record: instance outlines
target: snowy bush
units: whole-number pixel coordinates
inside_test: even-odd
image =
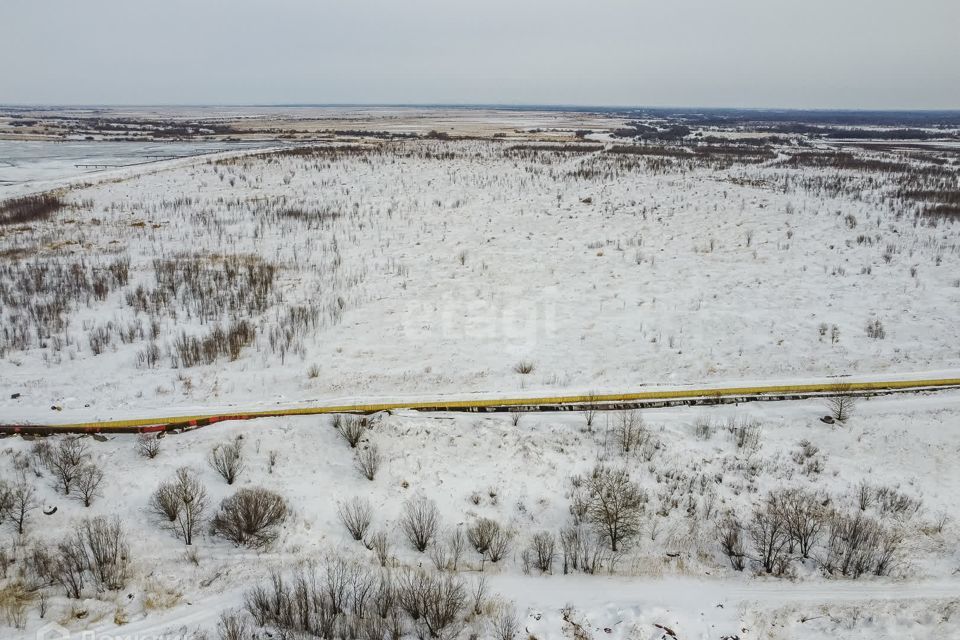
[[[279,534],[279,527],[287,520],[288,510],[286,501],[278,494],[262,488],[246,488],[238,490],[234,495],[223,500],[217,513],[212,520],[211,527],[212,532],[236,544],[256,548],[265,547],[272,543]]]

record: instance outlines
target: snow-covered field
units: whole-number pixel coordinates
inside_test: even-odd
[[[5,230],[0,245],[8,257],[48,256],[60,273],[31,273],[32,258],[8,263],[5,326],[16,327],[0,338],[0,384],[22,395],[0,399],[0,409],[11,418],[49,419],[51,405],[79,418],[105,418],[120,412],[264,402],[448,393],[631,389],[645,385],[947,370],[959,368],[960,225],[914,217],[914,205],[890,199],[899,179],[889,174],[785,167],[775,161],[718,168],[704,163],[673,165],[658,157],[587,151],[544,152],[503,143],[414,141],[220,160],[187,162],[66,192],[68,208],[49,220]],[[178,338],[199,340],[242,323],[236,350],[185,367],[177,347]],[[59,310],[37,309],[33,283],[60,289]],[[534,366],[528,374],[515,373],[521,360]]]
[[[955,374],[960,368],[960,223],[930,203],[957,191],[956,157],[912,149],[836,151],[822,144],[630,146],[602,132],[579,141],[532,143],[524,139],[363,139],[169,161],[90,176],[0,214],[0,422],[66,422],[365,399],[635,390],[644,386]],[[0,441],[0,505],[6,513],[0,555],[2,636],[31,638],[47,622],[105,637],[245,638],[263,632],[243,607],[274,569],[286,579],[312,571],[322,592],[339,571],[351,584],[336,623],[347,637],[383,638],[386,632],[364,606],[380,607],[408,637],[430,636],[434,615],[382,601],[386,579],[401,599],[422,578],[438,592],[464,596],[440,636],[498,638],[514,618],[523,638],[948,638],[960,635],[958,530],[960,392],[865,399],[845,424],[825,425],[821,401],[599,413],[589,428],[583,414],[373,415],[353,452],[326,416],[226,424],[162,438],[157,458],[138,456],[136,436]],[[272,544],[254,550],[210,532],[209,519],[234,492],[256,486],[281,494],[289,512]],[[69,583],[70,536],[83,517],[118,516],[130,549],[122,576],[80,572],[85,584]],[[189,548],[149,511],[150,496],[182,466],[205,487],[207,507]],[[631,491],[637,511],[620,538],[597,522],[601,480]],[[442,524],[423,554],[413,549],[401,526],[408,505],[432,505]],[[766,517],[804,508],[814,545],[806,554]],[[484,518],[499,523],[502,558],[455,542]],[[373,524],[356,543],[340,521],[337,508],[359,497],[369,501]],[[230,487],[208,463],[212,449],[238,443],[244,468]],[[69,496],[56,486],[70,452],[79,475]],[[364,479],[355,462],[375,450],[381,459],[373,480]],[[23,534],[16,533],[16,497],[32,490]],[[313,625],[332,597],[304,592]],[[538,570],[534,550],[553,540],[555,555],[548,571]],[[720,531],[740,533],[732,559],[723,554]],[[247,631],[231,635],[219,616],[226,610]],[[487,595],[475,608],[472,591],[484,577]],[[92,482],[90,507],[72,499]],[[756,536],[782,544],[766,554]],[[261,620],[277,638],[277,620]]]
[[[122,589],[99,593],[90,585],[80,599],[67,599],[59,587],[47,587],[46,617],[40,620],[36,600],[30,602],[20,630],[6,629],[3,637],[29,637],[48,620],[75,631],[90,630],[105,637],[215,637],[220,611],[242,608],[244,594],[275,570],[290,574],[301,565],[347,559],[379,575],[376,554],[353,540],[338,518],[338,505],[359,497],[370,501],[373,518],[366,539],[385,531],[393,574],[400,576],[405,566],[433,568],[433,548],[447,545],[454,530],[465,531],[481,518],[493,518],[512,534],[509,549],[497,563],[486,561],[467,544],[455,573],[469,592],[485,576],[489,595],[480,616],[465,615],[463,637],[498,638],[491,624],[506,602],[513,606],[523,638],[653,638],[669,628],[680,638],[951,638],[960,633],[957,498],[960,488],[955,462],[960,443],[960,392],[865,400],[842,428],[818,421],[825,409],[818,401],[644,411],[642,417],[647,445],[627,453],[619,446],[619,412],[599,414],[589,430],[582,414],[524,414],[516,426],[509,415],[403,414],[374,416],[356,451],[339,436],[329,417],[267,420],[221,425],[163,438],[156,459],[138,456],[131,435],[85,440],[91,460],[105,472],[101,490],[88,508],[54,490],[55,478],[32,454],[36,443],[16,438],[3,441],[3,474],[12,480],[15,468],[24,467],[42,508],[27,515],[26,546],[60,540],[84,517],[120,516],[129,544],[129,576]],[[738,573],[720,551],[713,521],[731,510],[744,517],[773,490],[788,488],[815,492],[840,511],[878,519],[902,536],[888,577],[824,575],[820,559],[826,552],[827,533],[823,532],[807,560],[793,560],[785,577],[767,576],[752,560]],[[616,558],[605,554],[595,576],[573,569],[564,575],[560,543],[551,573],[525,567],[524,552],[539,531],[558,536],[571,525],[572,476],[588,477],[597,465],[626,470],[647,495],[639,533]],[[147,511],[151,493],[181,467],[192,469],[208,491],[209,512],[238,488],[263,487],[284,495],[292,511],[273,546],[260,552],[239,548],[202,528],[189,549]],[[398,526],[405,502],[419,497],[435,501],[441,518],[437,540],[423,555],[412,548]],[[240,438],[244,467],[231,487],[206,462],[211,448]],[[862,487],[893,490],[920,507],[882,513],[879,499],[860,511],[859,494]],[[383,458],[378,472],[370,482],[355,467],[355,455],[373,445]],[[726,428],[729,422],[759,424],[757,445],[740,448]],[[804,441],[817,443],[818,453],[799,455]],[[710,436],[697,435],[697,424],[713,425]],[[7,570],[11,578],[22,568],[19,562]]]

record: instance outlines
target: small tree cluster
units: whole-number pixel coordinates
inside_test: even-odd
[[[274,572],[268,584],[253,587],[245,596],[245,608],[256,625],[279,637],[300,637],[307,636],[324,638],[345,637],[370,639],[399,638],[410,634],[423,638],[454,637],[462,628],[471,600],[471,595],[462,581],[453,574],[406,569],[398,573],[371,570],[359,564],[338,558],[329,560],[321,565],[301,570],[289,576]]]
[[[129,577],[129,550],[124,529],[118,518],[98,517],[82,521],[73,533],[57,543],[55,553],[48,555],[45,551],[34,553],[30,563],[32,570],[46,579],[63,587],[68,597],[77,599],[81,597],[86,585],[93,584],[98,591],[118,590],[124,587]]]
[[[798,489],[786,489],[771,492],[762,503],[754,508],[748,521],[744,524],[732,512],[717,524],[717,537],[721,549],[736,570],[744,570],[747,558],[754,562],[759,570],[774,575],[784,575],[794,560],[816,560],[824,571],[856,578],[866,573],[888,575],[896,563],[902,539],[900,532],[885,527],[861,512],[849,515],[827,507],[828,499],[819,493]],[[822,541],[822,553],[815,554]]]

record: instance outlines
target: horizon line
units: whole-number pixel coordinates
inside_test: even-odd
[[[827,107],[689,106],[673,105],[669,106],[559,103],[534,103],[408,102],[325,102],[229,103],[112,103],[0,102],[0,109],[51,108],[269,108],[420,108],[534,110],[601,111],[688,111],[721,112],[754,111],[758,112],[863,113],[960,113],[960,107],[948,107],[942,108],[924,107],[912,108],[906,107],[888,108],[866,107]]]

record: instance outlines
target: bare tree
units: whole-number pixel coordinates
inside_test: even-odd
[[[595,393],[591,392],[586,396],[586,400],[584,404],[583,415],[588,432],[592,427],[597,414],[597,397]]]
[[[552,573],[554,563],[556,555],[556,540],[553,534],[542,530],[533,536],[529,549],[533,558],[533,562],[537,569],[543,573]]]
[[[471,601],[473,614],[477,616],[481,615],[483,611],[483,605],[486,599],[488,588],[487,578],[481,574],[473,583],[471,590]]]
[[[27,479],[25,474],[21,473],[16,481],[12,486],[0,485],[0,519],[8,519],[14,524],[19,535],[24,535],[27,515],[38,507],[35,488]]]
[[[631,481],[626,470],[597,466],[587,480],[586,486],[589,503],[587,518],[607,539],[613,552],[617,552],[620,545],[639,534],[642,516],[649,498],[646,493],[635,482]]]
[[[177,519],[181,504],[176,489],[171,482],[161,484],[158,488],[151,496],[149,503],[149,510],[153,514],[163,523],[173,523]]]
[[[47,455],[45,461],[48,468],[54,476],[57,482],[57,487],[68,496],[82,465],[87,457],[87,446],[80,436],[68,436],[59,442]]]
[[[225,611],[220,614],[217,626],[218,640],[246,640],[251,636],[246,617],[243,613],[234,611],[230,612]]]
[[[350,533],[354,540],[359,541],[363,539],[372,521],[372,507],[368,499],[359,497],[355,497],[338,505],[338,514],[341,521]]]
[[[369,446],[357,452],[356,461],[356,466],[368,480],[373,481],[382,463],[382,456],[379,451],[378,447],[374,444],[370,444]]]
[[[810,554],[818,539],[826,521],[826,513],[823,505],[825,499],[813,492],[805,491],[801,489],[785,489],[770,493],[768,497],[771,507],[778,512],[783,523],[788,537],[788,551],[792,554],[796,548],[804,559],[810,558]]]
[[[91,505],[94,498],[100,495],[100,488],[104,476],[103,472],[99,467],[92,463],[85,463],[80,468],[77,474],[76,482],[77,492],[75,497],[87,507]]]
[[[422,614],[422,620],[432,638],[438,638],[448,635],[453,635],[451,629],[460,619],[467,602],[467,593],[463,582],[453,574],[447,573],[429,574],[427,578],[427,589],[423,591]]]
[[[841,384],[832,386],[830,392],[835,395],[826,398],[826,405],[831,417],[838,422],[845,422],[853,413],[855,409],[857,398],[851,394],[852,386],[848,384]]]
[[[89,561],[86,545],[79,530],[56,545],[57,551],[51,568],[53,580],[62,586],[69,598],[80,599],[83,590]]]
[[[161,484],[151,497],[149,507],[152,513],[158,517],[162,526],[168,528],[187,545],[191,545],[196,531],[203,521],[208,504],[206,491],[200,480],[190,469],[184,467],[178,469],[174,478]]]
[[[136,450],[139,455],[146,458],[151,459],[155,458],[159,454],[160,448],[160,440],[155,433],[142,433],[137,437]]]
[[[625,455],[635,452],[649,440],[649,434],[643,422],[641,413],[635,410],[619,411],[615,425],[615,438],[620,452]]]
[[[255,548],[267,546],[274,541],[279,534],[278,530],[288,516],[287,502],[279,495],[263,488],[244,488],[222,501],[219,512],[215,515],[211,523],[213,532],[237,544]]]
[[[757,555],[756,559],[766,573],[780,575],[784,573],[789,563],[789,556],[787,552],[789,541],[786,524],[779,511],[767,502],[753,510],[747,529]]]
[[[400,527],[411,544],[415,549],[421,552],[425,551],[428,546],[435,536],[440,522],[439,512],[435,503],[424,497],[419,497],[405,502],[403,513],[400,520]]]
[[[365,433],[368,426],[368,422],[366,417],[360,416],[345,415],[337,414],[334,419],[334,427],[349,445],[352,448],[356,448]]]
[[[903,536],[898,530],[885,528],[875,520],[858,511],[852,516],[835,512],[829,517],[827,537],[824,552],[820,559],[821,565],[828,573],[835,573],[854,578],[870,573],[879,576],[889,575],[898,562]]]
[[[216,445],[210,454],[209,461],[210,465],[225,479],[228,485],[232,485],[238,476],[244,470],[244,464],[241,445],[241,441],[237,439],[229,443]]]
[[[454,571],[458,570],[460,560],[466,545],[466,540],[462,531],[459,527],[455,527],[450,532],[447,539],[447,545],[450,555],[450,568]]]
[[[494,640],[514,640],[517,634],[520,630],[520,625],[517,616],[516,609],[511,605],[503,605],[498,610],[492,621],[492,633]]]
[[[733,568],[738,571],[742,571],[745,566],[746,551],[743,536],[743,527],[736,515],[731,513],[722,519],[717,525],[717,535],[722,551],[728,558]]]
[[[481,554],[486,554],[494,538],[501,531],[501,527],[499,523],[489,518],[480,518],[467,528],[467,539],[477,552]]]
[[[486,552],[486,556],[491,562],[496,563],[506,556],[510,549],[513,538],[513,533],[506,529],[499,528],[491,540],[488,548]]]
[[[390,559],[391,544],[387,532],[382,530],[374,533],[365,541],[365,546],[376,554],[379,563],[381,567],[386,567]]]
[[[115,516],[111,519],[100,517],[85,520],[81,526],[81,533],[86,544],[90,571],[99,590],[117,590],[124,586],[129,576],[129,547],[126,541],[126,535],[119,518]]]

